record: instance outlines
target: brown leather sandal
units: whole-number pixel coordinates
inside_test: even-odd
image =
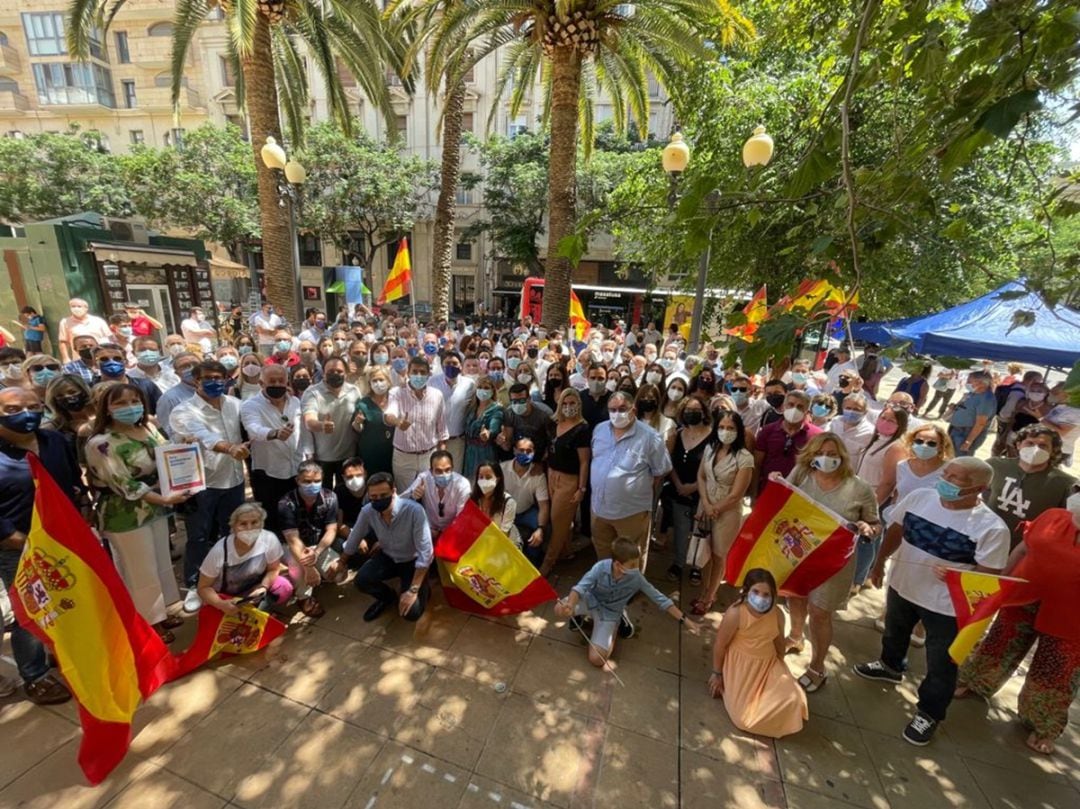
[[[309,597],[302,602],[301,606],[301,610],[304,615],[311,618],[319,618],[325,614],[325,610],[319,602],[313,597]]]

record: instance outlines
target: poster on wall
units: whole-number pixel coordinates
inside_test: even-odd
[[[690,337],[692,315],[695,299],[690,296],[671,296],[668,300],[664,315],[663,331],[666,338],[671,326],[673,322],[677,327],[684,340],[689,341]]]

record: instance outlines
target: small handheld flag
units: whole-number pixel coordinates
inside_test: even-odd
[[[403,237],[399,243],[393,266],[387,279],[377,303],[381,305],[401,298],[411,293],[411,263],[407,238]]]
[[[948,569],[944,577],[956,614],[958,634],[948,649],[950,656],[958,665],[964,661],[984,635],[994,616],[1004,603],[1012,589],[1025,580],[966,570]]]

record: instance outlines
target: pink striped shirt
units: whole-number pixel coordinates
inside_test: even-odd
[[[434,448],[440,442],[445,442],[449,436],[445,415],[445,406],[443,394],[430,386],[426,386],[419,397],[405,384],[391,389],[384,415],[408,419],[410,426],[405,430],[398,428],[394,431],[393,445],[395,449],[411,453],[420,453]]]

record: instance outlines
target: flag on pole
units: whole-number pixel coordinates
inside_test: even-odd
[[[137,612],[123,581],[84,519],[33,454],[27,456],[36,485],[32,524],[13,584],[11,603],[20,623],[50,647],[77,703],[83,732],[77,759],[90,784],[99,784],[124,759],[130,743],[132,717],[138,705],[171,676],[172,656],[158,635]]]
[[[751,342],[755,339],[754,334],[757,330],[759,324],[767,318],[769,312],[767,304],[767,285],[763,285],[754,295],[742,311],[745,316],[745,323],[735,327],[723,330],[726,334],[737,337],[747,342]]]
[[[237,615],[228,615],[215,607],[208,605],[201,606],[198,616],[198,629],[192,646],[176,658],[175,670],[171,679],[182,676],[214,658],[219,653],[229,655],[250,653],[260,650],[285,632],[285,624],[250,604],[241,604]]]
[[[854,552],[855,535],[840,516],[812,500],[785,480],[769,481],[740,530],[727,557],[725,579],[736,587],[740,586],[747,571],[762,567],[772,573],[779,588],[790,595],[803,596],[841,570]]]
[[[584,336],[591,327],[591,323],[586,319],[582,304],[575,292],[571,289],[570,296],[570,324],[574,331],[575,336],[578,341],[584,340]]]
[[[505,533],[482,512],[474,502],[469,501],[461,513],[441,534],[435,548],[440,576],[448,604],[460,610],[489,615],[505,615],[521,613],[558,596],[556,592]]]
[[[1012,590],[1025,580],[966,570],[948,569],[945,575],[945,581],[955,610],[958,633],[949,648],[950,656],[957,665],[964,661],[985,633],[994,616],[1004,603]]]
[[[408,243],[407,239],[403,237],[399,243],[393,266],[383,288],[382,292],[377,302],[380,306],[384,304],[401,298],[411,293],[411,264]]]

